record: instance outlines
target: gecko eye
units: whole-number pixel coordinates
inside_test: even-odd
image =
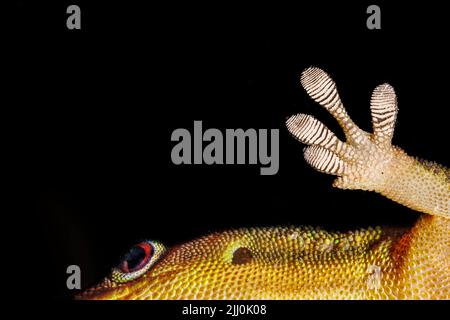
[[[165,250],[164,246],[162,244],[152,241],[144,241],[133,246],[124,257],[117,267],[113,268],[111,275],[111,280],[118,283],[123,283],[134,280],[141,276],[149,270],[161,256]]]
[[[148,242],[144,242],[138,244],[131,248],[131,249],[126,255],[124,259],[120,264],[119,267],[122,272],[127,273],[139,270],[148,262],[153,254],[153,247]]]

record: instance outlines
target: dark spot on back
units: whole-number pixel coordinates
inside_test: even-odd
[[[239,265],[251,262],[253,258],[251,251],[247,248],[243,247],[240,247],[234,251],[232,260],[232,264]]]

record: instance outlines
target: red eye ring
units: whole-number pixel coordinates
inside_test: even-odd
[[[166,251],[166,248],[159,242],[147,240],[149,241],[144,241],[132,247],[119,264],[119,265],[112,269],[110,277],[111,281],[118,283],[126,283],[140,277],[150,270]]]
[[[120,262],[119,269],[124,273],[128,273],[138,271],[144,267],[145,267],[152,257],[154,252],[153,246],[148,242],[141,242],[131,248],[129,252],[125,256],[125,257],[121,263]]]

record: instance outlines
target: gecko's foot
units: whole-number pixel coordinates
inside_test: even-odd
[[[348,115],[341,101],[334,82],[327,73],[320,69],[312,67],[305,70],[301,76],[301,83],[308,95],[327,110],[339,123],[345,132],[346,141],[342,142],[324,125],[312,116],[304,114],[298,114],[290,117],[286,122],[287,127],[291,134],[301,142],[308,145],[303,152],[306,162],[319,171],[338,176],[333,185],[340,188],[372,190],[384,183],[384,175],[393,156],[394,148],[391,144],[397,113],[397,103],[394,89],[388,84],[382,84],[374,89],[370,104],[373,128],[373,133],[366,132],[357,127]]]

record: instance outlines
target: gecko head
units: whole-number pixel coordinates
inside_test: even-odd
[[[230,286],[230,279],[224,277],[237,270],[242,270],[252,267],[255,257],[247,244],[242,241],[238,233],[214,233],[204,237],[169,248],[156,241],[146,241],[136,244],[124,256],[116,267],[112,268],[111,273],[97,285],[86,290],[75,298],[82,300],[118,300],[161,299],[178,299],[182,297],[194,298],[211,291],[210,285],[214,282],[217,295],[224,293],[223,286]],[[237,284],[240,280],[235,279]]]
[[[110,275],[102,280],[100,283],[86,290],[75,298],[83,300],[104,300],[127,299],[129,296],[130,288],[139,284],[138,279],[146,277],[152,269],[166,252],[165,246],[158,242],[154,241],[143,241],[133,246],[122,258],[118,265],[112,269]]]

